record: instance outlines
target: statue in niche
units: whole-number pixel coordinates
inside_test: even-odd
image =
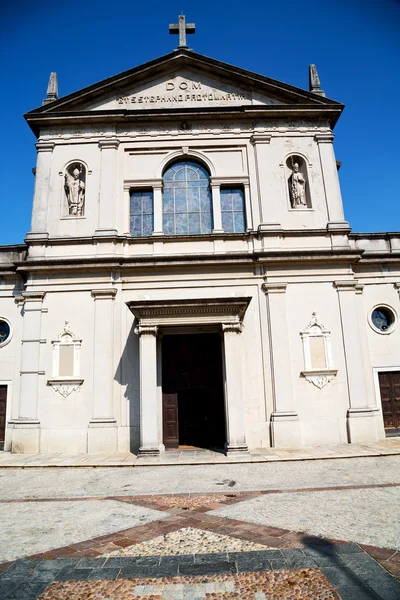
[[[85,185],[85,167],[80,163],[73,163],[66,171],[64,178],[64,188],[66,195],[68,206],[68,215],[80,217],[84,215]]]
[[[292,173],[289,178],[289,190],[292,208],[300,207],[303,206],[307,207],[306,192],[306,181],[303,175],[299,169],[299,165],[297,162],[293,164],[292,161]]]

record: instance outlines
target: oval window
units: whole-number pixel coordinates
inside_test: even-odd
[[[377,330],[382,333],[389,333],[392,329],[396,319],[394,312],[385,306],[379,306],[374,308],[371,314],[371,320],[373,327]]]
[[[10,340],[11,334],[11,328],[9,322],[2,318],[0,318],[0,346],[4,345],[5,344]]]

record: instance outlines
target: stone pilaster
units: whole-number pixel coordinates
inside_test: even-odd
[[[153,235],[158,236],[163,235],[163,223],[162,200],[162,187],[163,183],[161,178],[160,180],[155,180],[152,185],[153,189],[153,204],[154,226]]]
[[[99,204],[98,228],[95,233],[97,236],[108,236],[117,234],[115,225],[116,209],[116,200],[115,202],[116,190],[117,162],[117,153],[119,145],[119,140],[115,139],[104,139],[99,142],[99,147],[101,152],[100,169],[101,174],[100,179]]]
[[[158,328],[155,326],[138,326],[136,332],[139,336],[140,368],[140,443],[139,454],[144,455],[156,456],[160,453],[160,447],[158,438],[157,381],[157,334]]]
[[[259,202],[260,223],[259,228],[260,231],[270,231],[281,229],[281,225],[278,221],[276,210],[276,199],[270,187],[272,173],[272,169],[270,144],[271,140],[271,135],[263,133],[256,133],[251,137],[251,142],[254,147],[255,161]]]
[[[328,213],[328,230],[349,229],[349,223],[345,221],[341,193],[333,144],[334,135],[329,133],[319,133],[315,135],[315,140],[318,145],[324,187]]]
[[[220,198],[220,183],[213,183],[211,179],[212,202],[213,212],[213,233],[223,233],[222,224],[222,220]]]
[[[248,449],[246,439],[245,418],[245,414],[241,372],[243,352],[241,345],[242,344],[241,337],[242,325],[240,321],[233,323],[222,324],[224,340],[224,356],[225,380],[225,399],[227,434],[227,438],[226,449],[228,453],[235,452],[246,452]]]
[[[113,415],[113,379],[114,357],[114,299],[118,290],[113,288],[92,290],[92,295],[94,299],[94,339],[93,370],[93,416],[89,423],[88,448],[89,453],[104,452],[115,452],[117,448],[116,420]]]
[[[264,283],[262,287],[266,295],[269,333],[274,403],[274,411],[271,415],[271,430],[273,446],[278,447],[292,447],[301,445],[301,437],[300,424],[293,397],[291,374],[291,363],[286,300],[287,283]]]
[[[13,428],[12,445],[12,451],[18,453],[39,453],[40,449],[40,422],[38,418],[38,398],[39,378],[45,374],[40,369],[40,354],[41,344],[46,342],[41,337],[41,325],[45,292],[37,291],[27,291],[21,293],[24,300],[23,311],[23,326],[21,346],[20,391],[19,397],[18,418],[10,422]]]
[[[52,156],[53,150],[56,145],[52,142],[42,142],[36,143],[37,153],[37,159],[35,175],[35,183],[33,204],[31,226],[31,230],[27,235],[27,240],[40,240],[48,238],[47,225],[47,215],[49,199],[50,183]]]
[[[347,427],[350,444],[367,441],[373,441],[378,439],[375,416],[376,408],[369,404],[369,399],[366,368],[369,366],[365,364],[365,350],[362,343],[363,337],[360,331],[358,300],[356,293],[361,291],[357,281],[334,281],[338,293],[344,352],[347,374],[349,401],[349,407],[347,415]]]

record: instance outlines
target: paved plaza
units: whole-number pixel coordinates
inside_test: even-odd
[[[226,600],[230,598],[260,600],[267,598],[286,599],[399,600],[400,594],[400,455],[294,461],[211,464],[96,468],[56,467],[0,468],[0,504],[2,508],[0,562],[0,600],[109,600],[130,599]]]

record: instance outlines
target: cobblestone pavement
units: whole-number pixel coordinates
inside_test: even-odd
[[[387,484],[396,481],[400,484],[400,456],[341,459],[275,463],[265,464],[194,465],[130,468],[60,468],[0,469],[0,499],[82,497],[151,494],[173,494],[177,492],[190,493],[212,492],[217,493],[228,490],[243,491],[322,487],[327,486]]]
[[[349,490],[289,493],[281,493],[278,498],[274,495],[264,495],[252,500],[245,501],[235,506],[214,511],[210,514],[242,520],[258,524],[292,529],[313,535],[340,539],[365,544],[400,550],[400,487],[369,489],[366,495],[366,488]],[[279,512],[275,509],[279,501]]]
[[[150,600],[229,600],[299,599],[326,600],[400,600],[399,508],[400,482],[400,456],[271,464],[177,466],[131,469],[58,469],[0,470],[2,562],[0,566],[0,600],[136,600],[143,598]]]

